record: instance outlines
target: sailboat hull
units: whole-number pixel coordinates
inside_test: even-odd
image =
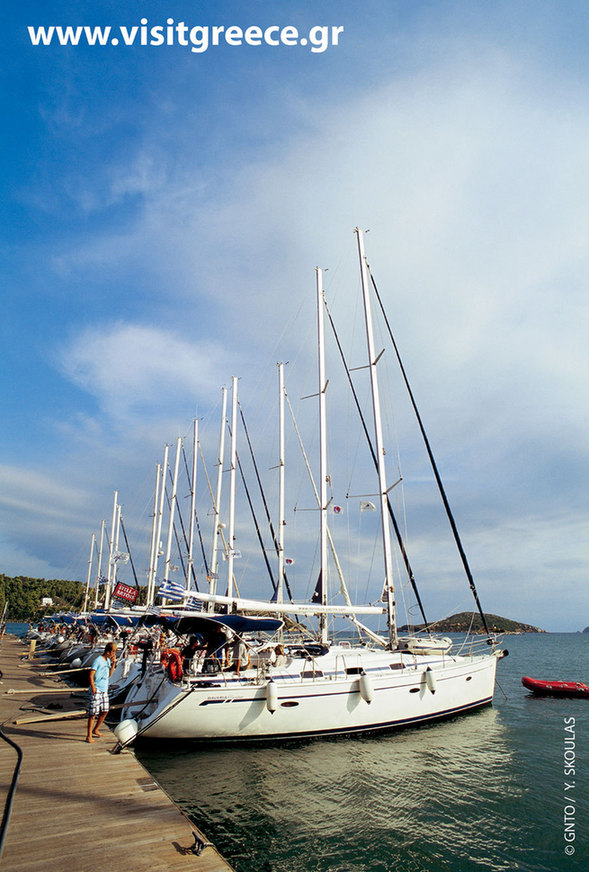
[[[340,668],[340,677],[318,658],[315,664],[315,677],[304,678],[276,670],[272,676],[274,705],[269,706],[268,682],[255,679],[193,679],[174,685],[161,673],[150,676],[150,687],[140,686],[135,691],[136,698],[144,700],[154,691],[153,701],[139,713],[132,705],[133,695],[128,698],[129,708],[123,712],[123,717],[134,717],[138,721],[140,734],[146,738],[212,741],[268,740],[374,731],[421,723],[465,712],[492,703],[497,659],[495,655],[467,657],[410,657],[398,654],[374,655],[380,662],[370,665],[366,662],[353,675]],[[369,675],[372,694],[369,702],[361,685],[362,675]],[[428,667],[435,675],[435,690],[431,690],[426,674]]]

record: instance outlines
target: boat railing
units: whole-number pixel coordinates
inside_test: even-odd
[[[485,635],[478,635],[467,635],[462,641],[458,643],[455,652],[457,655],[474,657],[489,653],[489,646],[494,650],[502,641],[502,637],[493,636],[491,640]]]

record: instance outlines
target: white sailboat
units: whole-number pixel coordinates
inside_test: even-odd
[[[492,703],[497,663],[504,653],[490,635],[468,649],[453,654],[450,640],[429,636],[400,638],[397,629],[389,502],[381,419],[377,355],[374,347],[369,277],[361,232],[356,229],[360,264],[372,402],[373,423],[384,570],[383,595],[378,605],[353,606],[347,595],[345,605],[328,604],[325,581],[329,550],[334,551],[327,521],[328,514],[325,392],[326,388],[323,317],[324,305],[321,270],[317,270],[317,295],[319,360],[320,478],[316,491],[320,520],[320,577],[315,603],[285,603],[282,587],[284,548],[281,538],[278,543],[279,575],[275,602],[247,600],[233,591],[231,564],[226,595],[217,594],[214,582],[208,592],[190,595],[213,610],[183,617],[175,630],[200,635],[202,646],[183,671],[177,655],[172,656],[173,665],[154,665],[132,689],[117,732],[122,746],[136,737],[214,741],[267,740],[354,733],[418,724],[471,710]],[[327,615],[347,615],[359,627],[358,615],[386,615],[388,632],[386,638],[368,630],[370,644],[335,643],[329,640]],[[282,622],[289,614],[316,616],[320,629],[314,642],[289,641]],[[243,642],[238,664],[229,668],[223,650]],[[232,475],[235,467],[236,410],[236,383],[234,379],[232,426]],[[283,512],[283,478],[281,474],[279,503]],[[232,556],[233,541],[230,534],[228,559]],[[478,603],[469,569],[466,573]],[[281,438],[280,468],[284,464]]]

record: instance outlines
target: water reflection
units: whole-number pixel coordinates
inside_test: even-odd
[[[472,715],[415,730],[370,737],[257,747],[238,747],[203,750],[148,748],[139,752],[144,764],[204,831],[217,843],[239,871],[276,872],[390,872],[442,870],[516,868],[506,858],[506,833],[514,830],[512,809],[521,791],[515,778],[512,757],[497,710],[487,709]]]

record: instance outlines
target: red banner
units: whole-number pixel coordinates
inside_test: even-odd
[[[113,594],[113,597],[132,604],[136,601],[138,594],[138,590],[122,583],[118,582],[115,587]]]

